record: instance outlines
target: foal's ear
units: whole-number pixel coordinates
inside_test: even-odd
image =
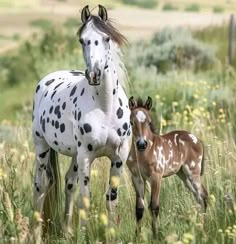
[[[150,110],[152,107],[152,98],[148,96],[148,98],[145,104],[145,108],[148,110]]]
[[[99,9],[98,13],[99,17],[105,22],[106,20],[107,22],[108,16],[106,8],[101,5],[98,5]]]
[[[81,19],[82,23],[86,23],[90,16],[89,6],[87,4],[82,10],[81,15]]]
[[[130,110],[131,110],[135,109],[137,104],[136,105],[136,101],[135,101],[133,96],[132,95],[129,99],[129,106]]]

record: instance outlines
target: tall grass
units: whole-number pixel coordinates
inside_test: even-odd
[[[194,73],[190,70],[175,70],[169,71],[164,74],[157,73],[155,67],[136,66],[128,65],[131,84],[131,95],[144,97],[152,96],[154,104],[152,115],[158,131],[164,133],[173,129],[186,129],[196,134],[203,142],[205,146],[205,172],[203,176],[203,182],[209,193],[208,209],[205,215],[199,211],[193,197],[183,185],[176,175],[163,180],[161,191],[158,235],[157,240],[153,239],[151,230],[150,215],[147,209],[142,223],[142,230],[138,238],[135,237],[135,195],[127,168],[124,172],[119,190],[119,204],[114,217],[109,226],[105,204],[105,196],[108,185],[109,162],[105,157],[94,161],[91,172],[91,190],[92,194],[90,215],[86,216],[75,207],[73,221],[73,236],[69,236],[62,230],[57,234],[46,236],[44,242],[57,243],[96,243],[100,242],[113,243],[207,243],[236,243],[236,189],[235,136],[236,129],[235,96],[235,84],[236,74],[234,69],[220,62],[214,70],[201,71]],[[3,111],[0,124],[0,243],[33,243],[40,238],[36,228],[41,220],[33,205],[33,176],[35,167],[33,146],[31,138],[31,112],[33,91],[37,81],[37,75],[42,76],[57,69],[82,67],[82,56],[77,43],[63,34],[58,40],[58,33],[53,32],[53,36],[47,34],[28,49],[25,46],[18,50],[21,55],[31,49],[31,57],[20,58],[17,54],[8,58],[13,60],[18,59],[14,65],[8,67],[3,65],[0,74],[5,84],[1,84],[2,91],[0,98]],[[62,156],[59,159],[63,188],[64,182],[64,176],[70,164],[70,159]],[[33,69],[26,70],[25,78],[21,70],[15,68],[20,62],[22,66],[33,62]],[[78,222],[78,214],[86,218],[88,222],[86,229],[79,229]],[[10,105],[13,101],[16,107],[14,111],[18,111],[17,115],[12,117],[13,121],[9,121],[9,114],[13,111],[14,107],[7,105],[8,100]],[[59,223],[54,223],[57,228],[63,222],[63,214],[64,210],[62,205]],[[144,205],[148,206],[150,195],[148,189]],[[26,96],[28,93],[28,98],[19,103],[20,96]],[[15,77],[15,82],[11,83],[9,77]],[[7,95],[10,90],[11,86],[11,97],[7,99]]]

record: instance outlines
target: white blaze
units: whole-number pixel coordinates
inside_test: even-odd
[[[137,120],[140,122],[145,122],[146,118],[146,116],[143,111],[138,111],[136,115]]]

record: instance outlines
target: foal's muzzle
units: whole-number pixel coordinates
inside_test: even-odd
[[[138,151],[144,151],[147,147],[147,141],[144,139],[139,139],[136,143],[136,144]]]
[[[87,78],[89,85],[94,86],[100,85],[101,75],[101,70],[99,69],[96,70],[96,72],[89,72],[87,68],[85,71],[85,77]]]

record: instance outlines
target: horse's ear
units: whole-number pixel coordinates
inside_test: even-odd
[[[81,15],[81,19],[82,23],[86,23],[90,16],[89,6],[87,4],[82,10]]]
[[[152,107],[152,98],[148,96],[148,98],[145,104],[145,108],[148,110],[150,110]]]
[[[108,16],[106,8],[101,5],[98,5],[99,9],[98,13],[99,17],[105,22],[106,20],[107,22]]]
[[[136,108],[136,101],[135,101],[133,96],[132,95],[129,99],[129,106],[130,110],[132,110]]]

